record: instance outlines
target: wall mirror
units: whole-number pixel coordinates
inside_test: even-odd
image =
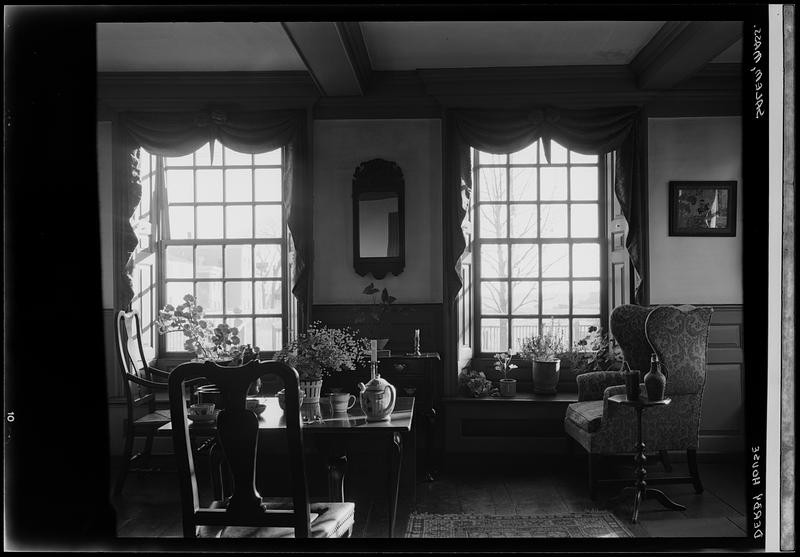
[[[380,159],[374,159],[358,165],[353,177],[353,224],[354,268],[361,277],[371,272],[376,279],[381,279],[390,272],[397,276],[403,271],[405,263],[404,195],[404,178],[401,170],[396,163]]]

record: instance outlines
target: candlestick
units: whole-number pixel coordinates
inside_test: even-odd
[[[418,356],[421,354],[420,349],[420,329],[415,329],[414,336],[414,354]]]
[[[371,358],[371,362],[377,362],[377,340],[371,340],[370,343]]]

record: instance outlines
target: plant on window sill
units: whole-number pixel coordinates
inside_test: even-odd
[[[184,343],[184,349],[188,352],[194,353],[197,359],[226,363],[241,364],[257,358],[259,353],[259,348],[248,345],[241,345],[238,328],[222,323],[216,326],[212,323],[203,319],[203,307],[197,304],[197,300],[192,294],[186,294],[183,298],[183,303],[176,306],[169,304],[165,305],[160,311],[157,323],[160,335],[172,332],[182,332],[186,339]]]
[[[483,372],[465,369],[459,373],[459,384],[468,396],[478,398],[493,394],[498,390],[493,387],[492,382],[486,378]]]
[[[589,334],[575,344],[572,350],[566,351],[558,356],[577,374],[595,371],[621,370],[623,355],[619,345],[609,338],[607,333],[602,327],[590,326],[588,330]]]

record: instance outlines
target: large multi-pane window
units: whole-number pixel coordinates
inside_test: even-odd
[[[212,153],[209,143],[191,154],[181,157],[158,157],[142,152],[140,172],[144,194],[145,171],[151,174],[154,182],[152,203],[158,219],[156,249],[157,262],[158,306],[180,304],[185,294],[193,294],[203,308],[206,319],[215,324],[223,322],[239,328],[241,343],[256,345],[263,351],[278,350],[284,345],[287,329],[285,325],[290,308],[287,295],[288,235],[283,204],[283,171],[281,150],[252,155],[233,151],[216,142]],[[165,335],[161,353],[183,352],[183,336],[179,333]]]
[[[153,201],[156,195],[155,156],[141,152],[139,161],[140,181],[142,189],[141,199],[130,219],[131,225],[137,237],[138,243],[133,256],[132,287],[134,294],[130,307],[138,311],[142,328],[142,343],[146,351],[154,352],[157,341],[157,333],[153,323],[156,312],[157,297],[156,288],[156,258],[154,230],[155,215]]]
[[[546,161],[540,141],[518,152],[499,155],[473,150],[473,175],[475,206],[475,241],[473,257],[475,271],[476,352],[491,353],[509,348],[517,349],[524,338],[543,332],[550,332],[562,337],[566,344],[571,345],[586,335],[590,325],[600,325],[602,315],[601,290],[601,270],[603,266],[603,201],[600,163],[596,155],[585,155],[570,151],[553,142],[550,160]]]

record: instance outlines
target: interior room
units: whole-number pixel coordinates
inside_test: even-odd
[[[104,22],[97,25],[97,147],[111,495],[119,538],[167,539],[211,535],[383,538],[632,538],[668,544],[689,538],[742,539],[747,535],[743,333],[743,203],[742,107],[743,31],[742,21],[609,20]],[[311,514],[277,508],[273,523],[250,516],[222,530],[222,512],[235,519],[236,500],[287,496]],[[197,510],[220,497],[225,502],[214,511]]]

